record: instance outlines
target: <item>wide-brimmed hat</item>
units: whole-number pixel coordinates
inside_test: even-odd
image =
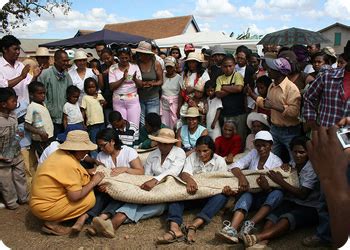
[[[287,59],[283,58],[271,59],[273,58],[265,58],[265,61],[268,67],[271,69],[278,71],[282,74],[284,75],[288,75],[290,74],[292,70],[291,69],[291,65]]]
[[[190,52],[188,55],[187,59],[184,61],[191,61],[204,62],[203,58],[203,54],[195,52]]]
[[[67,135],[65,142],[59,145],[59,149],[65,150],[80,151],[86,151],[84,150],[92,151],[97,149],[97,145],[93,143],[90,141],[88,133],[86,131],[78,130],[73,130],[75,131],[70,131]]]
[[[38,57],[47,57],[51,56],[48,49],[45,47],[38,47],[36,51],[36,52],[35,56]]]
[[[147,54],[155,54],[152,51],[152,47],[151,43],[150,43],[146,41],[141,41],[140,43],[139,41],[138,47],[135,49],[132,50],[135,52]]]
[[[164,64],[166,68],[168,66],[175,67],[176,63],[176,59],[174,57],[170,56],[169,56],[165,58],[164,59]]]
[[[86,52],[81,50],[79,50],[75,52],[74,56],[73,61],[78,60],[87,60],[88,58]]]
[[[216,54],[226,55],[226,51],[224,49],[221,45],[215,45],[212,49],[211,57],[212,56]]]
[[[252,124],[254,121],[258,121],[267,126],[268,127],[270,127],[270,124],[269,124],[267,115],[262,113],[252,112],[248,115],[247,120],[247,125],[250,130],[252,129]]]
[[[328,55],[332,57],[337,58],[336,53],[334,49],[335,48],[329,47],[331,46],[327,46],[323,48],[322,51]]]
[[[194,107],[189,107],[191,108],[188,108],[187,112],[181,116],[188,118],[189,117],[195,118],[193,117],[199,117],[202,115],[199,112],[198,108]]]
[[[158,134],[157,136],[149,135],[148,134],[149,139],[162,143],[170,144],[178,142],[179,141],[175,138],[175,134],[173,130],[168,128],[163,128],[161,129],[160,129]]]
[[[271,132],[265,131],[259,131],[255,136],[254,141],[256,140],[260,140],[269,141],[273,142],[273,138],[271,134],[269,133]]]

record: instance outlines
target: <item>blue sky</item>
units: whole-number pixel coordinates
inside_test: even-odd
[[[350,26],[350,5],[348,0],[326,0],[322,1],[310,0],[184,0],[180,1],[148,0],[130,0],[126,1],[98,0],[72,0],[71,12],[64,16],[59,8],[54,11],[55,18],[45,13],[39,18],[34,17],[25,27],[12,31],[19,37],[42,38],[70,38],[80,29],[100,30],[106,23],[113,23],[144,19],[188,15],[193,15],[202,30],[222,31],[228,34],[234,31],[235,37],[250,28],[250,33],[259,35],[285,28],[294,27],[319,30],[337,21]]]

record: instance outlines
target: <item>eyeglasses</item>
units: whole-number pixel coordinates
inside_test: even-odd
[[[119,54],[120,53],[123,52],[130,53],[130,48],[128,47],[122,47],[118,49]]]

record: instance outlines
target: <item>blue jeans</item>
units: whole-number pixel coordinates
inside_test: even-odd
[[[141,123],[140,127],[144,126],[145,124],[145,116],[149,113],[157,113],[159,116],[160,112],[160,101],[159,97],[158,97],[146,100],[144,100],[140,99],[141,112],[141,116],[140,123]]]
[[[255,210],[259,209],[261,206],[265,206],[267,205],[271,207],[271,210],[275,209],[276,207],[280,205],[283,200],[283,196],[284,196],[282,191],[278,189],[277,189],[275,190],[274,190],[269,193],[260,192],[258,193],[254,193],[246,192],[242,194],[236,204],[235,203],[234,211],[238,210],[242,210],[246,212],[246,213],[252,208]]]
[[[300,126],[284,127],[279,127],[272,125],[270,131],[274,141],[272,149],[272,152],[282,159],[283,160],[284,163],[288,163],[292,159],[292,154],[289,145],[293,138],[300,135],[301,130]],[[284,146],[288,151],[290,160],[282,158],[286,157],[282,157]]]
[[[103,210],[109,203],[112,199],[107,193],[105,193],[95,190],[94,192],[96,201],[94,206],[89,210],[88,209],[87,213],[89,216],[89,217],[86,222],[86,223],[90,224],[93,218],[99,216]]]
[[[201,211],[196,215],[196,218],[201,218],[207,223],[211,222],[212,217],[216,215],[216,214],[226,203],[228,198],[222,194],[218,194],[209,198],[198,200],[183,201],[171,203],[169,204],[167,221],[172,221],[180,225],[183,223],[183,218],[182,218],[185,207],[202,207]]]

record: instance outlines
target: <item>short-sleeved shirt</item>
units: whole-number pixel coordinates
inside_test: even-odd
[[[241,170],[245,169],[254,170],[258,170],[258,165],[260,157],[256,149],[253,149],[246,155],[242,158],[230,165],[230,169],[236,168],[240,168]],[[281,167],[283,163],[281,159],[277,156],[271,152],[270,152],[269,156],[264,165],[264,169],[270,170],[279,167]]]
[[[223,107],[223,111],[222,112],[223,116],[236,116],[244,113],[245,111],[244,101],[245,97],[242,90],[242,92],[238,93],[231,93],[221,98]],[[215,92],[221,91],[222,87],[223,86],[228,85],[226,86],[233,85],[240,86],[244,86],[244,81],[243,77],[240,73],[236,72],[234,72],[234,73],[228,76],[224,75],[219,76],[216,81],[217,86],[216,87]]]
[[[136,71],[136,78],[140,80],[142,80],[141,72],[138,65],[129,63],[128,74],[127,79],[125,79],[123,83],[112,93],[117,94],[126,94],[135,93],[137,92],[137,88],[135,83],[133,80],[133,76]],[[109,83],[117,82],[118,81],[124,76],[124,72],[119,69],[119,64],[115,64],[110,67],[109,72]]]
[[[154,177],[157,181],[161,181],[165,177],[169,175],[178,176],[181,172],[184,166],[186,155],[184,151],[180,148],[174,145],[171,150],[162,164],[161,163],[161,154],[158,148],[150,153],[148,157],[144,166],[145,171],[145,175],[156,176]]]
[[[63,113],[67,115],[67,118],[68,124],[75,124],[79,123],[84,122],[84,121],[80,108],[78,101],[76,104],[72,104],[68,102],[66,102],[63,108]]]
[[[42,127],[43,127],[49,138],[53,137],[54,129],[53,122],[52,122],[50,114],[46,106],[39,104],[35,102],[31,102],[27,108],[27,112],[25,118],[25,122],[26,122],[37,128]]]
[[[121,150],[116,158],[116,163],[115,165],[111,155],[105,153],[101,151],[97,156],[97,160],[101,162],[105,165],[106,168],[110,169],[118,167],[126,167],[130,168],[130,162],[138,158],[138,154],[135,149],[131,148],[127,146],[122,146]]]
[[[119,136],[119,138],[123,144],[124,145],[132,147],[133,146],[137,144],[139,139],[139,130],[137,125],[132,122],[126,121],[126,125],[124,129],[116,129],[117,132]]]
[[[198,127],[196,131],[192,134],[190,133],[188,129],[188,125],[183,125],[181,128],[181,136],[182,144],[184,148],[194,148],[196,144],[197,139],[198,139],[206,128],[204,126],[200,125],[198,125]]]
[[[186,159],[184,167],[182,171],[187,173],[193,176],[194,175],[202,173],[218,172],[222,171],[220,172],[228,171],[228,168],[224,158],[214,153],[212,159],[207,162],[208,163],[203,163],[196,152],[192,152]]]
[[[316,173],[315,172],[310,161],[308,161],[298,174],[300,187],[304,187],[307,188],[311,190],[310,194],[303,200],[287,194],[285,197],[286,200],[289,200],[301,205],[309,207],[313,207],[316,208],[320,206],[319,198],[320,194],[320,185],[319,180]]]
[[[166,77],[166,74],[164,74],[163,80],[162,91],[162,95],[167,96],[178,96],[181,89],[182,77],[178,74],[171,78]]]
[[[87,118],[87,126],[97,124],[104,123],[104,115],[102,106],[100,103],[100,101],[104,100],[103,96],[100,94],[98,94],[97,97],[88,95],[84,95],[81,106],[85,111]]]

